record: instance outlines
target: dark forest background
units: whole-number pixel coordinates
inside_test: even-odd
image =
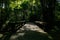
[[[60,40],[60,36],[55,36],[55,35],[60,35],[59,33],[60,33],[60,3],[59,0],[57,1],[57,0],[2,0],[0,1],[0,33],[4,35],[7,35],[9,36],[12,35],[13,33],[16,33],[17,30],[19,30],[19,28],[21,28],[23,25],[26,24],[27,22],[31,22],[39,26],[40,27],[46,32],[53,37],[54,40]],[[35,21],[40,21],[40,22],[44,22],[42,24],[39,24],[39,23],[35,23]],[[4,37],[1,38],[1,40],[8,40],[8,38],[6,39]],[[25,40],[28,40],[28,39],[25,39]],[[54,39],[57,38],[57,39]],[[43,28],[44,28],[44,29]],[[22,39],[23,40],[23,39]],[[41,40],[42,40],[42,39]],[[48,39],[47,39],[48,40]]]

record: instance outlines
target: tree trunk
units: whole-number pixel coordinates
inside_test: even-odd
[[[55,5],[56,0],[40,0],[41,4],[42,11],[43,17],[43,21],[47,23],[45,26],[45,30],[46,29],[45,31],[49,31],[53,28],[54,21],[54,17]]]

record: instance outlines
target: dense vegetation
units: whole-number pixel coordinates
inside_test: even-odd
[[[4,1],[1,0],[0,3],[0,33],[5,34],[7,32],[8,32],[7,36],[9,33],[13,33],[14,31],[14,33],[26,23],[29,22],[33,22],[34,23],[36,21],[40,21],[45,22],[48,24],[41,25],[40,23],[38,26],[40,27],[39,25],[43,26],[42,27],[44,26],[45,29],[44,30],[49,33],[50,33],[51,29],[52,30],[54,31],[51,33],[56,32],[58,35],[57,30],[59,33],[60,29],[60,3],[56,2],[56,0],[52,0],[54,1],[50,0],[51,1],[46,0],[2,0]],[[36,23],[34,24],[38,25]]]

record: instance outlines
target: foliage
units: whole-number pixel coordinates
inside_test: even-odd
[[[40,9],[40,2],[35,0],[16,0],[14,1],[10,1],[10,3],[9,7],[13,12],[13,14],[15,14],[12,19],[14,22],[15,18],[16,20],[26,19],[24,20],[29,20],[30,16],[31,13],[33,17],[34,14],[38,14],[36,16],[39,17],[40,20],[40,17],[39,12],[40,14],[39,10],[40,11],[39,7]],[[17,15],[17,13],[18,13],[18,14]],[[14,16],[15,16],[15,17],[14,18]],[[20,18],[21,19],[19,19],[19,18]],[[39,15],[39,16],[38,16],[38,15]]]
[[[8,36],[12,36],[8,33],[10,32],[11,33],[15,33],[18,27],[19,29],[21,26],[22,25],[26,23],[26,22],[30,22],[31,21],[33,22],[37,20],[41,21],[39,20],[43,21],[43,20],[42,16],[43,18],[42,14],[43,16],[41,5],[40,0],[4,0],[2,1],[4,2],[0,1],[1,6],[0,4],[0,33],[4,34],[5,32],[9,32],[5,35],[8,35],[6,36],[8,39]],[[25,40],[23,39],[29,40],[31,40],[31,36],[32,36],[32,40],[37,40],[38,39],[39,40],[40,40],[41,37],[41,40],[44,40],[45,38],[46,37],[47,40],[48,40],[47,36],[44,36],[45,35],[35,32],[31,32],[33,33],[29,32],[29,33],[25,33],[27,34],[23,36],[22,39]],[[60,31],[59,29],[60,29],[60,24],[59,25],[60,17],[60,3],[56,3],[55,16],[56,20],[54,21],[58,20],[58,22],[56,23],[58,26],[57,28],[57,25],[55,29],[52,30],[55,31],[57,30],[58,31],[59,30]],[[50,3],[48,2],[51,2],[47,0],[46,2]],[[50,19],[50,17],[46,16],[47,17]],[[46,7],[48,6],[44,4]],[[48,14],[50,11],[46,14],[50,15]],[[45,11],[46,9],[46,8],[44,9]],[[47,26],[46,28],[48,28]],[[59,32],[55,32],[57,33]],[[4,4],[3,5],[3,3],[4,3]],[[3,7],[4,7],[4,8],[3,9]],[[49,8],[47,8],[47,9],[48,9]],[[47,12],[48,11],[46,11],[46,12]],[[52,19],[51,18],[51,20],[52,20]],[[24,23],[24,21],[25,21],[25,22]],[[52,25],[52,22],[51,23]],[[39,25],[40,25],[40,24],[39,23]],[[45,25],[44,24],[44,26],[45,26]],[[48,26],[49,26],[49,25],[48,24]],[[54,27],[55,27],[55,26],[54,25]],[[47,31],[48,31],[48,30],[47,29]],[[50,31],[49,30],[49,32],[50,32]],[[4,37],[5,37],[5,36],[4,35]],[[29,36],[29,37],[28,38],[28,36]],[[37,38],[36,37],[37,35]],[[19,36],[19,38],[20,38],[20,37]],[[24,37],[25,38],[23,38],[23,37]],[[58,28],[58,27],[59,27],[59,28]],[[35,39],[35,38],[36,38],[36,39]]]
[[[26,21],[27,22],[27,21],[31,21],[31,19],[34,21],[34,20],[40,20],[40,17],[41,17],[41,12],[40,12],[41,10],[40,10],[41,6],[40,6],[40,1],[39,0],[37,1],[37,0],[9,0],[7,3],[6,2],[4,2],[0,4],[2,5],[1,7],[1,11],[0,12],[1,12],[1,19],[0,19],[1,21],[0,22],[1,22],[1,27],[0,28],[2,28],[1,32],[3,30],[3,31],[6,31],[9,30],[10,28],[14,28],[17,29],[15,28],[16,26],[15,25],[18,25],[19,22],[21,24],[21,21]],[[34,19],[30,17],[34,17],[38,19]],[[10,26],[11,25],[10,23],[14,23],[14,24],[12,24],[12,26]],[[4,8],[2,8],[3,6],[6,6]],[[3,5],[3,3],[5,4]],[[17,23],[15,24],[15,23]],[[31,18],[31,19],[30,18]],[[12,30],[13,30],[13,29]]]
[[[57,3],[56,6],[56,14],[55,12],[56,20],[58,20],[59,22],[60,18],[60,3]]]
[[[24,3],[28,4],[26,3],[31,1],[29,0],[16,0],[14,1],[10,1],[10,5],[9,5],[12,9],[17,8],[18,9],[23,8],[20,6]],[[35,1],[35,0],[32,1],[34,5]]]

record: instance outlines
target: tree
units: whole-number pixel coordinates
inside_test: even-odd
[[[46,30],[44,31],[50,31],[53,27],[54,22],[54,18],[55,6],[56,0],[40,0],[41,4],[42,11],[43,15],[43,21],[47,23],[45,26]]]

